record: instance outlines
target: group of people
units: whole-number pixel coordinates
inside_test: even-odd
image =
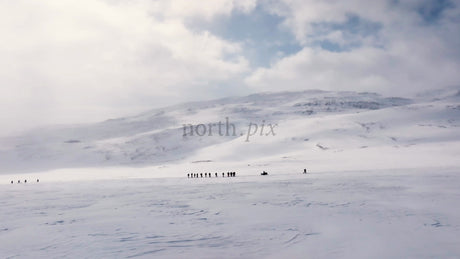
[[[18,180],[17,183],[20,184],[21,182],[21,180]],[[11,180],[11,184],[14,184],[14,182],[15,181]],[[27,183],[27,179],[26,180],[25,178],[24,183]],[[39,179],[37,179],[36,181],[38,184],[39,180]]]
[[[187,174],[188,179],[189,178],[209,178],[213,177],[213,174],[211,173],[191,173]],[[223,171],[222,176],[222,177],[226,177],[224,176],[230,177],[234,177],[236,176],[236,172],[230,172],[224,173]],[[268,175],[268,172],[264,171],[260,174],[263,175]],[[307,169],[303,169],[303,174],[307,174]],[[214,173],[214,177],[218,177],[219,175],[218,173]]]
[[[209,178],[213,177],[213,174],[211,173],[188,173],[187,176],[189,178],[201,178],[206,177],[204,178]],[[222,175],[222,177],[226,177],[224,176],[230,177],[234,177],[236,176],[236,172],[226,172],[228,173],[223,172]],[[218,177],[219,175],[218,173],[214,173],[214,177]]]

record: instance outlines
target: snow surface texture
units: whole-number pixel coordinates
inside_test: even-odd
[[[460,212],[458,205],[460,194],[460,176],[457,170],[403,170],[399,171],[376,171],[273,175],[263,176],[240,176],[229,178],[204,178],[200,179],[168,178],[96,181],[67,183],[34,183],[6,185],[1,188],[0,233],[0,258],[241,258],[458,258],[460,252]]]
[[[460,197],[460,90],[423,94],[413,99],[387,98],[371,93],[311,91],[257,94],[250,96],[184,104],[151,111],[133,117],[110,120],[92,125],[53,126],[0,139],[0,258],[38,258],[42,257],[103,258],[153,257],[170,258],[282,258],[455,258],[460,256],[460,211],[458,204]],[[236,128],[236,135],[220,136],[214,124],[211,136],[183,135],[183,124],[190,125],[226,123],[227,118]],[[219,172],[219,178],[187,179],[187,173],[200,173]],[[221,172],[236,171],[238,177],[222,178]],[[247,135],[251,125],[258,125],[258,132]],[[267,171],[269,176],[260,176],[261,171]],[[304,168],[308,168],[309,174],[301,174]]]

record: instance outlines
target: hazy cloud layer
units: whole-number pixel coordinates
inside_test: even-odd
[[[0,93],[2,133],[14,131],[21,128],[52,123],[84,122],[97,120],[189,100],[205,99],[263,91],[317,89],[375,91],[390,95],[410,95],[419,91],[446,87],[460,84],[460,1],[410,0],[340,1],[288,0],[233,1],[229,0],[192,1],[134,0],[96,0],[86,1],[66,0],[24,1],[0,1]]]

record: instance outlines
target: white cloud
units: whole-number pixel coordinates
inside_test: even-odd
[[[54,0],[35,2],[17,0],[0,3],[0,30],[2,34],[0,44],[0,101],[4,109],[0,112],[1,124],[14,129],[23,125],[30,125],[77,121],[98,120],[117,115],[124,111],[135,111],[182,101],[198,92],[206,92],[206,88],[213,82],[225,81],[247,71],[249,62],[240,54],[241,48],[237,43],[229,42],[205,32],[193,32],[184,27],[185,11],[179,12],[181,3],[187,8],[187,1],[175,2],[169,15],[160,8],[170,1],[131,1],[121,2]],[[207,15],[229,12],[228,6],[247,10],[248,6],[231,1],[226,4],[215,6],[202,1],[203,10],[196,7],[188,15],[201,15],[200,10]],[[162,17],[154,16],[156,12],[163,13]]]
[[[375,0],[326,1],[312,0],[206,0],[201,1],[175,0],[54,0],[34,1],[0,1],[0,95],[2,132],[43,124],[94,121],[193,99],[201,99],[261,91],[318,89],[375,91],[391,95],[406,95],[422,90],[460,84],[460,56],[460,10],[458,1],[409,0],[405,1]],[[193,19],[212,24],[224,16],[232,16],[236,13],[250,15],[256,13],[275,31],[291,32],[297,43],[289,41],[289,45],[264,49],[265,60],[273,60],[269,68],[255,67],[248,64],[259,64],[245,47],[256,48],[267,42],[265,36],[243,29],[241,37],[223,38],[231,33],[214,34],[204,29],[186,27]],[[349,29],[350,17],[356,17],[359,27]],[[271,16],[263,16],[264,12],[280,16],[282,23]],[[451,5],[441,12],[437,9],[441,3]],[[321,46],[324,42],[332,44],[330,51]],[[238,23],[234,28],[242,28],[246,24]],[[235,19],[226,19],[230,22],[242,22]],[[290,55],[299,49],[303,51]]]
[[[297,90],[313,88],[317,89],[374,91],[390,95],[409,95],[428,89],[441,88],[460,84],[460,76],[457,72],[460,68],[460,53],[458,49],[460,25],[458,21],[458,8],[448,10],[438,21],[425,25],[416,9],[420,2],[412,2],[399,6],[391,5],[389,1],[303,1],[285,0],[283,5],[276,5],[272,11],[286,16],[285,25],[290,28],[304,47],[302,51],[280,61],[269,68],[259,68],[253,74],[246,78],[246,83],[256,91],[263,90]],[[346,18],[350,13],[363,19],[381,24],[378,34],[371,37],[357,34],[346,40],[342,29],[333,29],[325,34],[318,34],[313,25],[320,23],[342,24],[346,22]],[[313,45],[313,41],[329,40],[341,46],[354,41],[361,43],[358,47],[340,52],[332,52]]]
[[[323,50],[305,48],[300,53],[282,60],[270,69],[259,69],[246,79],[249,85],[261,90],[290,90],[313,89],[336,90],[376,91],[389,95],[410,95],[423,90],[454,85],[459,82],[460,78],[457,74],[460,65],[439,60],[431,60],[424,56],[415,55],[411,57],[401,57],[397,52],[389,53],[383,49],[363,48],[348,52],[331,52]]]
[[[198,17],[209,20],[219,15],[230,15],[232,11],[239,11],[247,13],[254,9],[256,6],[256,0],[204,0],[200,1],[180,0],[176,0],[174,1],[156,1],[158,5],[156,9],[158,15],[162,15],[166,17],[174,17],[182,19],[188,17]]]

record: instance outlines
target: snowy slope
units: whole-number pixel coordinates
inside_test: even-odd
[[[427,166],[436,166],[440,164],[452,165],[452,156],[458,155],[460,135],[458,130],[460,114],[458,98],[449,96],[434,100],[418,99],[386,98],[372,93],[306,91],[296,92],[268,93],[209,101],[190,103],[154,110],[132,117],[108,120],[100,123],[85,125],[55,126],[35,130],[22,135],[0,140],[0,174],[44,171],[66,168],[142,167],[192,163],[198,161],[209,161],[215,166],[229,162],[240,162],[244,164],[273,162],[281,163],[285,160],[307,161],[318,169],[332,169],[330,161],[336,161],[339,171],[349,165],[357,166],[356,159],[363,156],[361,166],[380,164],[389,165],[387,160],[376,160],[375,156],[397,154],[395,158],[402,159],[409,153],[431,156],[431,152],[438,154],[438,150],[445,150],[446,155]],[[190,127],[186,128],[185,138],[183,124],[196,126],[202,124],[207,127],[205,136],[190,135]],[[414,166],[414,160],[397,162],[409,167]],[[217,131],[218,122],[222,123],[222,135]],[[215,123],[211,130],[213,136],[209,136],[209,123]],[[235,136],[232,126],[225,128],[227,121],[235,127]],[[269,124],[276,125],[271,133]],[[265,129],[261,137],[262,123]],[[254,132],[255,124],[259,128]]]
[[[458,208],[460,176],[460,103],[458,91],[425,94],[412,99],[388,98],[368,93],[307,91],[288,93],[269,93],[203,102],[190,103],[149,111],[134,117],[116,119],[89,125],[55,126],[0,140],[0,258],[337,258],[459,258],[460,212]],[[226,118],[235,125],[236,135],[220,136],[215,125],[212,136],[183,136],[183,124],[226,123]],[[218,172],[219,177],[188,179],[186,173]],[[258,132],[248,138],[248,125],[258,125]],[[237,177],[221,177],[220,172],[237,171]],[[262,170],[270,172],[268,176],[259,176]],[[304,168],[308,168],[309,174],[301,174]],[[271,135],[270,126],[277,125]]]

